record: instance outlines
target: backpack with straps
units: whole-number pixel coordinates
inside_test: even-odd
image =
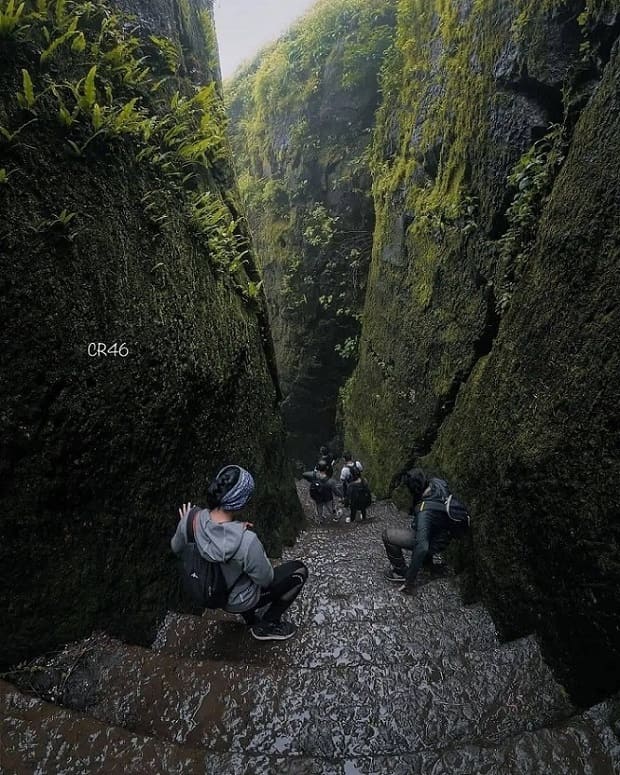
[[[347,466],[349,473],[348,481],[351,482],[357,481],[361,476],[361,472],[356,463],[352,462],[351,464]]]
[[[447,514],[449,521],[449,527],[451,532],[458,536],[464,534],[470,529],[471,519],[468,509],[462,501],[451,494],[443,500],[429,500],[423,502],[420,511],[427,509],[443,512]]]
[[[315,471],[313,482],[310,483],[309,492],[310,497],[316,502],[327,502],[333,498],[332,491],[327,479],[321,479]]]
[[[200,553],[195,542],[194,527],[194,522],[197,517],[198,510],[192,509],[187,520],[187,539],[188,543],[184,546],[180,556],[180,573],[182,589],[187,597],[197,606],[204,608],[215,609],[225,607],[228,599],[228,590],[222,570],[219,563],[206,560]]]
[[[445,508],[450,521],[451,530],[456,534],[463,534],[469,530],[471,522],[471,518],[468,509],[463,502],[451,494],[445,501]]]
[[[372,494],[369,485],[365,479],[361,479],[360,483],[351,487],[351,500],[354,500],[356,507],[362,509],[368,508],[372,503]]]

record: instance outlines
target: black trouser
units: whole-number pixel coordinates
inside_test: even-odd
[[[407,577],[410,582],[414,582],[418,572],[426,560],[432,565],[432,555],[442,552],[449,545],[451,538],[451,534],[444,526],[444,518],[437,518],[429,511],[423,511],[416,519],[416,531],[410,527],[398,528],[387,528],[384,532],[382,538],[388,558],[394,570]],[[412,550],[411,562],[408,569],[402,549],[408,549]]]
[[[278,622],[285,611],[289,608],[303,588],[308,576],[308,571],[305,565],[300,560],[294,560],[283,563],[274,568],[274,578],[272,583],[267,589],[263,590],[255,607],[241,614],[247,624],[255,624],[258,620],[256,613],[257,609],[270,605],[262,617],[262,621]]]
[[[351,522],[355,521],[357,512],[360,511],[362,519],[366,519],[366,507],[360,507],[353,501],[351,501],[350,506],[350,518]]]

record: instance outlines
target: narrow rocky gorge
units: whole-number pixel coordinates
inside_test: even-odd
[[[338,392],[354,366],[375,224],[369,156],[376,111],[380,100],[378,75],[394,34],[396,5],[390,0],[348,0],[335,3],[319,3],[290,33],[265,50],[226,84],[226,97],[241,193],[260,261],[284,397],[282,409],[286,425],[289,456],[298,461],[311,459],[320,445],[335,436]]]
[[[342,421],[341,448],[351,448],[367,466],[374,489],[383,493],[396,470],[416,462],[447,477],[476,513],[472,549],[464,554],[472,594],[489,605],[504,637],[540,633],[546,653],[575,696],[587,704],[619,689],[615,666],[620,655],[616,594],[620,573],[615,495],[619,478],[617,385],[620,330],[617,305],[620,129],[618,105],[620,8],[617,2],[443,1],[400,0],[394,3],[395,30],[379,76],[380,99],[366,161],[373,180],[373,245],[365,279],[360,333],[352,377],[340,370],[339,399],[319,386],[293,422],[308,422],[316,402],[326,402]],[[249,155],[267,187],[279,180],[300,208],[308,205],[305,166],[283,172],[273,159],[289,160],[314,135],[259,132],[261,109],[269,104],[269,115],[289,115],[280,88],[292,65],[269,57],[304,43],[303,26],[235,79],[231,115],[235,140]],[[322,98],[333,107],[326,127],[348,113],[338,100],[343,80],[327,80],[328,63],[317,61]],[[276,247],[262,221],[253,227],[266,244],[260,251],[292,269],[296,253],[288,244]],[[309,342],[316,332],[307,314],[298,314],[293,323],[299,341]],[[312,264],[312,275],[326,297],[337,285],[320,264]],[[344,17],[356,3],[318,4],[316,14],[338,6]],[[266,292],[278,304],[279,284],[266,282]],[[315,69],[305,68],[306,86],[312,85]],[[319,337],[327,347],[331,337],[321,329]],[[319,314],[319,302],[307,302]]]
[[[211,0],[0,0],[0,671],[0,775],[76,775],[118,772],[325,775],[620,775],[620,651],[617,489],[620,476],[618,382],[620,343],[620,1],[616,0],[321,0],[283,36],[222,84]],[[189,614],[169,547],[180,502],[204,503],[208,479],[230,461],[249,468],[258,487],[246,514],[272,557],[307,561],[311,579],[293,610],[298,635],[280,644],[256,643],[240,619],[221,613]],[[447,578],[423,581],[414,597],[406,597],[384,578],[383,529],[406,524],[403,495],[390,501],[389,483],[396,471],[415,465],[446,478],[473,513],[470,533],[450,547]],[[361,459],[376,498],[367,523],[316,525],[306,483],[295,486],[295,471],[313,466],[320,443]]]

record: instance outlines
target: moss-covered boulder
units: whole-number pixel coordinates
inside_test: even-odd
[[[393,35],[394,0],[323,0],[283,38],[265,50],[226,86],[232,138],[241,187],[264,278],[282,384],[290,454],[309,463],[321,444],[334,436],[338,391],[353,368],[374,225],[368,152],[378,99],[378,72]]]
[[[242,219],[226,141],[209,1],[193,0],[140,3],[48,3],[26,2],[20,15],[2,2],[0,24],[0,254],[1,442],[0,465],[0,660],[4,665],[99,627],[143,641],[175,592],[175,573],[168,547],[181,501],[202,502],[208,477],[224,463],[238,462],[254,472],[258,487],[251,517],[272,553],[293,537],[301,516],[283,453],[283,433],[277,405],[279,390],[264,303]]]
[[[619,127],[617,38],[620,30],[619,4],[568,2],[426,2],[400,0],[397,43],[382,77],[385,101],[379,114],[374,161],[377,225],[358,367],[344,394],[348,440],[367,464],[379,491],[398,467],[416,460],[447,475],[474,507],[473,554],[481,591],[494,610],[506,636],[537,630],[565,681],[579,699],[591,700],[618,687],[615,672],[620,645],[614,600],[620,574],[617,555],[618,411],[615,399],[620,323],[618,317]]]

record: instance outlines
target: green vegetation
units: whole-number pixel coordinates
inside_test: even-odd
[[[105,1],[69,2],[62,0],[27,0],[18,6],[11,0],[4,0],[0,20],[0,35],[14,39],[22,48],[18,56],[40,60],[37,69],[21,68],[22,88],[15,96],[14,118],[19,118],[19,109],[37,117],[37,127],[32,120],[18,126],[1,126],[2,136],[7,143],[24,142],[28,132],[42,132],[45,125],[62,129],[66,150],[78,158],[104,143],[127,139],[138,163],[154,167],[185,204],[188,219],[199,226],[199,232],[206,236],[214,266],[224,268],[224,277],[232,277],[238,290],[246,297],[250,282],[238,257],[243,249],[239,226],[228,204],[212,184],[217,167],[230,162],[224,108],[215,82],[197,88],[178,76],[181,55],[177,42],[153,34],[146,40],[136,37],[130,17],[111,9]]]
[[[530,103],[537,120],[535,142],[522,115],[528,96],[515,106],[510,95],[521,90],[519,70],[544,71],[549,21],[562,18],[561,11],[580,23],[584,42],[589,42],[590,29],[613,2],[580,3],[551,0],[541,3],[524,0],[508,5],[487,0],[467,6],[441,0],[399,0],[396,41],[384,64],[381,85],[384,100],[378,112],[372,152],[373,190],[377,222],[360,360],[348,393],[350,402],[345,413],[351,434],[350,445],[369,444],[377,453],[376,469],[385,484],[397,462],[416,448],[427,448],[452,401],[453,386],[470,373],[477,356],[472,344],[494,313],[505,314],[526,268],[536,237],[541,213],[566,154],[573,80],[595,65],[582,63],[583,49],[561,54],[571,61],[554,98],[564,107],[564,116],[552,116],[557,107],[543,104],[552,88],[540,90],[540,104]],[[488,302],[475,288],[464,256],[478,255],[477,275],[484,278],[479,287],[492,290],[494,298]],[[395,327],[418,332],[415,349],[393,339]],[[381,419],[366,413],[366,395],[381,396]],[[498,127],[502,121],[514,125],[513,138],[506,140]],[[439,341],[446,348],[440,360],[427,351]],[[401,400],[414,389],[416,402]],[[388,287],[399,288],[396,303]],[[381,441],[367,441],[373,433],[380,433]]]
[[[251,468],[260,486],[252,507],[262,539],[275,557],[285,540],[290,542],[302,517],[283,450],[283,430],[277,405],[279,390],[261,283],[255,268],[232,171],[219,83],[212,81],[200,13],[209,5],[200,0],[166,0],[123,0],[123,8],[149,9],[143,20],[119,12],[120,3],[78,0],[13,3],[0,0],[0,254],[2,258],[1,339],[6,368],[0,374],[0,417],[2,500],[0,561],[2,665],[103,628],[135,642],[151,642],[156,619],[175,602],[176,574],[168,547],[178,500],[184,494],[202,503],[208,477],[231,458]],[[90,343],[106,343],[107,357],[93,356]],[[41,539],[28,549],[28,536],[36,533]]]
[[[508,179],[508,183],[515,192],[514,198],[507,211],[508,228],[500,241],[500,257],[503,273],[498,301],[498,312],[503,314],[508,308],[513,291],[518,286],[521,273],[527,262],[528,256],[533,249],[541,212],[550,193],[559,167],[565,159],[566,142],[566,127],[559,124],[551,126],[545,138],[535,143],[518,161]]]
[[[473,551],[463,552],[473,579],[508,638],[536,631],[573,693],[589,702],[614,690],[608,672],[619,654],[618,635],[612,623],[618,582],[616,505],[618,408],[613,389],[618,363],[618,138],[618,3],[575,0],[453,2],[449,0],[399,0],[396,44],[387,57],[381,82],[384,99],[378,114],[372,154],[376,228],[356,371],[340,394],[347,442],[363,458],[376,491],[384,490],[395,470],[414,461],[446,476],[474,509]],[[584,471],[596,472],[596,505],[582,484]]]
[[[393,41],[395,0],[322,0],[279,41],[265,49],[255,60],[244,67],[225,88],[241,193],[257,248],[270,309],[280,372],[285,392],[294,393],[296,386],[318,381],[312,397],[324,416],[335,418],[338,385],[351,372],[359,330],[374,224],[369,162],[369,151],[379,98],[378,74],[386,52]],[[312,434],[331,436],[335,432],[333,423],[301,433],[309,448],[316,446]],[[332,363],[333,378],[326,382],[312,364]],[[288,404],[295,406],[294,395]]]

